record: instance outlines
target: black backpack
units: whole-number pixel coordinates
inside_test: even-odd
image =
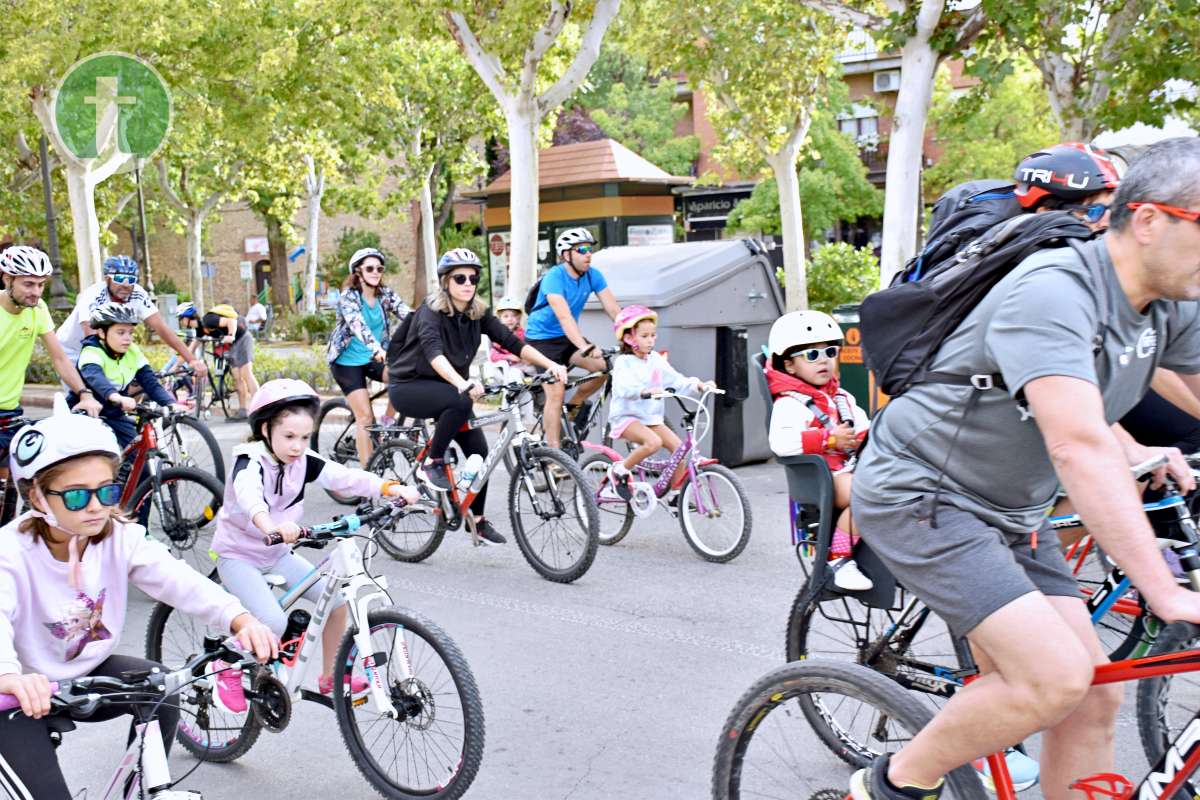
[[[541,285],[545,275],[535,281],[528,291],[524,303],[524,312],[528,315],[548,305],[548,301],[537,303]],[[590,296],[592,289],[591,270],[590,268],[586,274],[588,277],[588,292]]]
[[[1067,212],[1057,211],[1038,214],[1020,214],[995,226],[950,258],[922,264],[916,272],[907,269],[887,288],[865,297],[860,310],[862,343],[869,368],[874,372],[880,388],[889,396],[897,397],[916,383],[931,382],[974,386],[978,389],[1004,388],[999,376],[955,376],[931,371],[929,367],[943,343],[998,281],[1031,254],[1040,249],[1068,245],[1078,249],[1079,242],[1093,238],[1088,226]]]
[[[998,224],[1023,212],[1015,196],[1015,186],[1010,182],[986,179],[960,184],[947,191],[934,204],[926,244],[920,253],[906,264],[904,270],[893,279],[893,284],[919,280],[927,269],[934,268]]]

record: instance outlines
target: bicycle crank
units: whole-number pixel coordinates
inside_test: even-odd
[[[632,482],[632,495],[629,502],[630,507],[638,518],[646,518],[654,512],[657,504],[657,499],[652,485],[646,482]]]

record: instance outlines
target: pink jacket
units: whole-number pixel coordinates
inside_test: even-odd
[[[171,555],[164,545],[148,538],[142,525],[114,522],[114,531],[102,541],[90,543],[81,556],[81,589],[73,589],[68,581],[68,562],[57,561],[45,544],[18,530],[21,522],[29,517],[27,512],[0,530],[0,673],[40,673],[57,682],[90,674],[120,643],[125,621],[130,582],[154,598],[227,632],[233,619],[246,611],[237,598]]]
[[[306,487],[315,482],[325,489],[352,495],[375,497],[381,494],[383,478],[358,469],[351,469],[326,459],[310,450],[305,455],[285,467],[278,462],[261,441],[234,447],[233,466],[225,487],[224,501],[218,516],[212,547],[218,556],[246,561],[260,568],[269,568],[291,550],[289,544],[264,545],[264,534],[251,522],[258,512],[267,512],[273,523],[300,522],[303,516],[303,500]]]
[[[507,363],[514,364],[521,363],[521,359],[516,355],[501,347],[499,343],[492,342],[489,353],[489,361],[495,363]],[[513,332],[518,339],[524,341],[525,337],[525,333],[524,328],[518,326]]]

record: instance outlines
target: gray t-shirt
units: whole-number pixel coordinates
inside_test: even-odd
[[[892,401],[871,427],[870,440],[855,471],[855,493],[876,504],[899,504],[933,492],[944,468],[941,499],[1003,530],[1021,534],[1037,528],[1056,493],[1057,479],[1039,429],[1019,390],[1029,382],[1044,376],[1066,376],[1086,380],[1101,388],[1107,422],[1118,421],[1143,397],[1157,365],[1185,373],[1200,373],[1200,306],[1193,302],[1154,301],[1142,314],[1133,308],[1120,287],[1103,237],[1082,245],[1098,260],[1089,268],[1070,247],[1037,252],[1001,280],[943,344],[931,368],[955,375],[1001,374],[1008,390],[983,391],[964,422],[962,418],[973,388],[924,382]],[[957,442],[950,446],[961,421]]]

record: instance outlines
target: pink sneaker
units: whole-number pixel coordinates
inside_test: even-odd
[[[213,671],[216,675],[217,693],[219,701],[232,713],[243,713],[248,707],[242,681],[242,672],[238,669],[232,669],[230,664],[220,660],[213,662]]]
[[[347,676],[346,681],[350,687],[351,694],[358,694],[367,690],[369,685],[365,678],[356,675],[354,676]],[[333,687],[333,679],[331,675],[320,675],[318,682],[318,688],[321,694],[328,695],[332,693]]]

